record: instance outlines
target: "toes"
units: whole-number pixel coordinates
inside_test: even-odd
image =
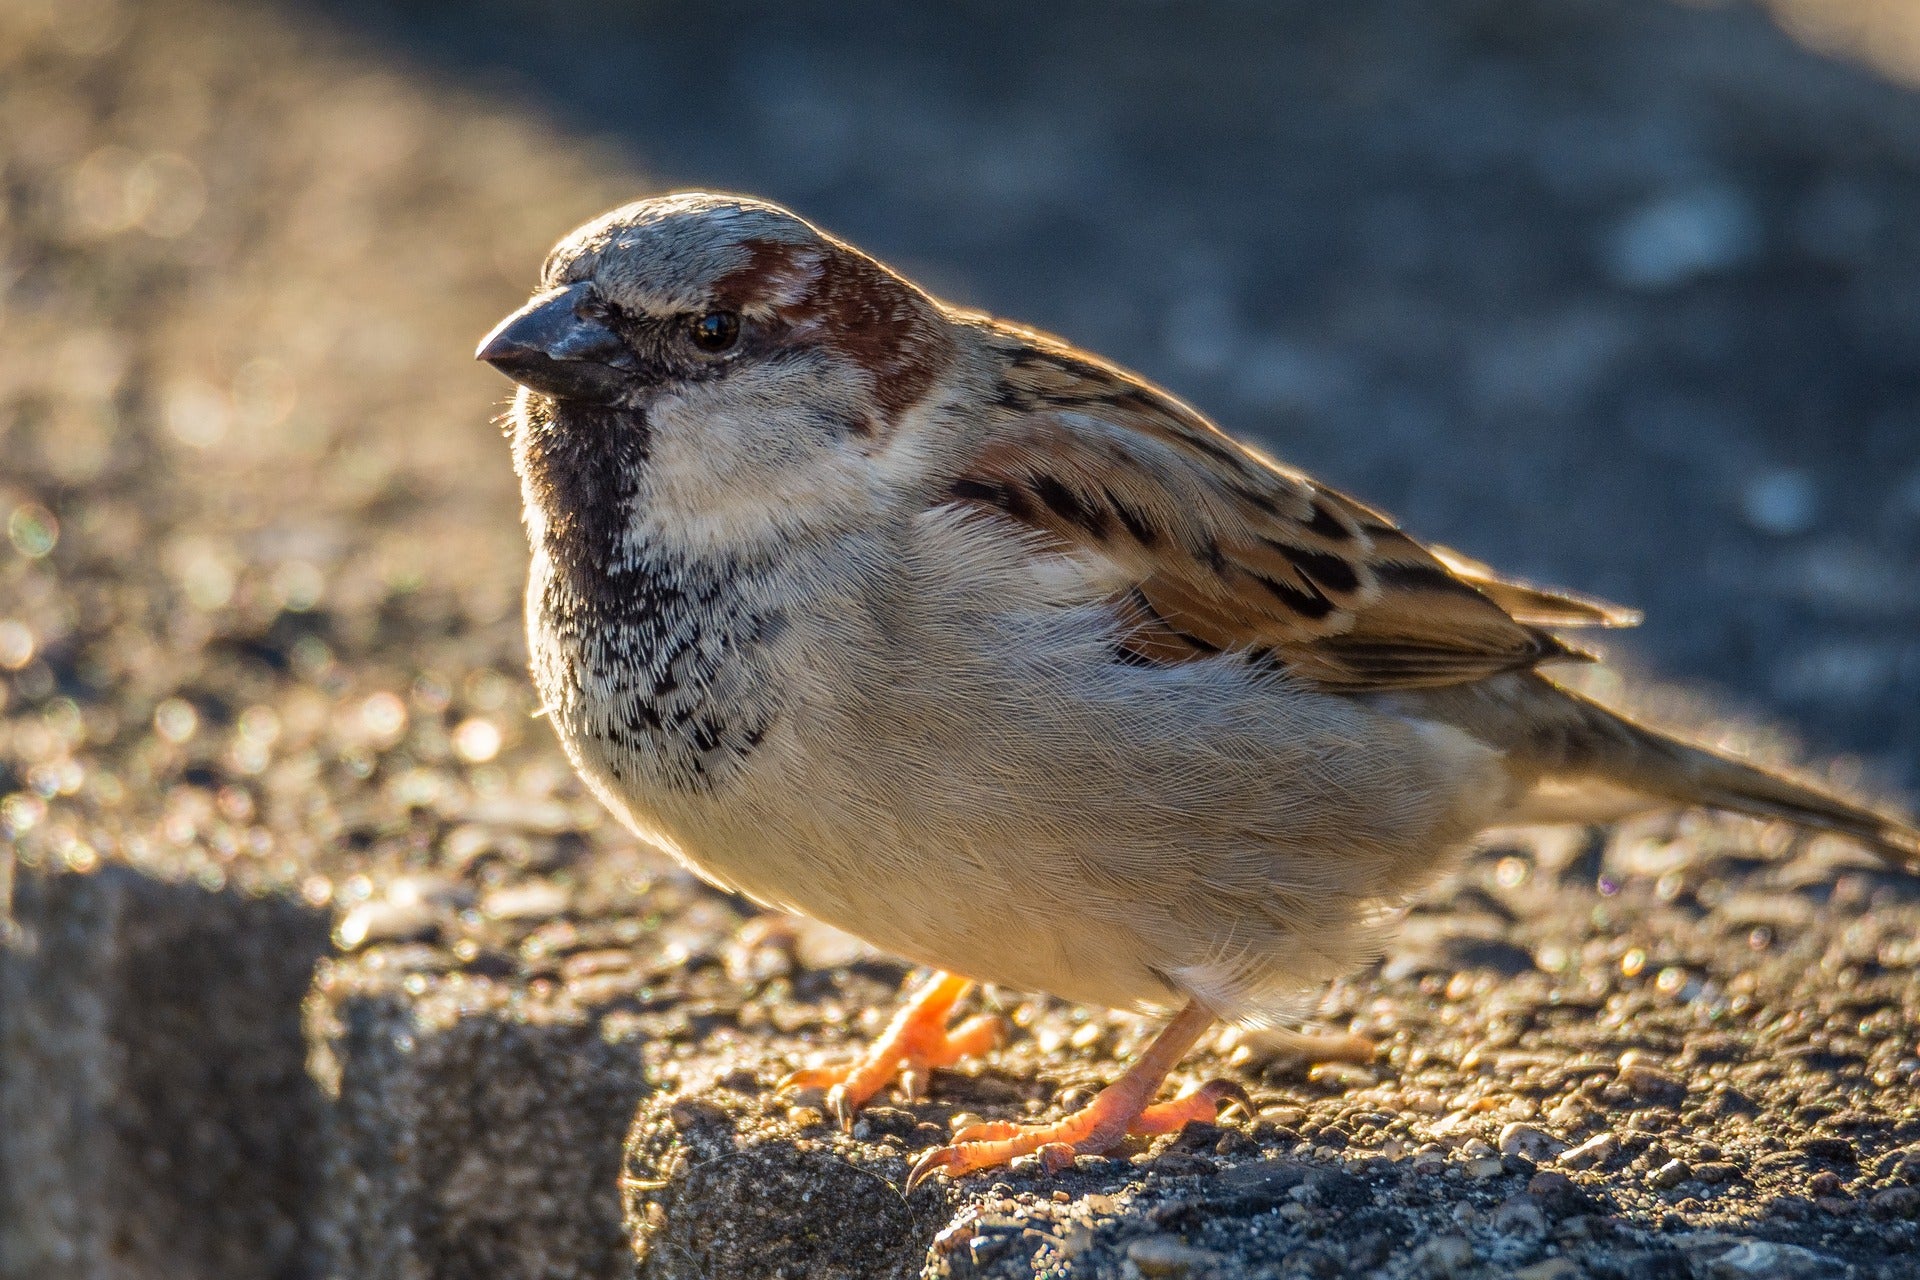
[[[842,1083],[850,1073],[850,1069],[845,1067],[821,1067],[797,1070],[784,1077],[777,1086],[777,1091],[784,1092],[808,1089],[826,1089]]]
[[[967,1126],[954,1133],[953,1140],[955,1144],[978,1142],[1000,1141],[1016,1137],[1024,1131],[1025,1126],[1014,1122],[1002,1121],[988,1121]]]
[[[908,1175],[904,1189],[908,1193],[937,1172],[954,1179],[976,1171],[1001,1167],[1022,1155],[1038,1152],[1044,1167],[1050,1174],[1071,1165],[1077,1153],[1073,1145],[1062,1142],[1040,1142],[1030,1128],[1014,1125],[993,1126],[997,1133],[1012,1130],[1007,1138],[964,1139],[965,1130],[951,1144],[931,1149],[922,1154]]]
[[[1215,1079],[1172,1100],[1147,1107],[1129,1125],[1128,1132],[1139,1135],[1153,1135],[1175,1132],[1195,1121],[1214,1121],[1225,1107],[1236,1108],[1249,1117],[1253,1114],[1253,1104],[1243,1087],[1230,1080]]]
[[[967,1127],[959,1132],[952,1143],[931,1149],[921,1155],[908,1176],[904,1189],[908,1193],[936,1172],[952,1178],[981,1170],[1000,1167],[1027,1153],[1036,1155],[1043,1170],[1051,1176],[1071,1167],[1082,1150],[1088,1149],[1082,1144],[1061,1140],[1046,1140],[1056,1130],[1054,1126],[1030,1126],[1004,1122],[995,1122]]]
[[[1005,1041],[1007,1029],[1005,1020],[995,1015],[981,1014],[966,1019],[944,1034],[942,1042],[928,1057],[932,1066],[948,1066],[965,1058],[982,1055],[1000,1046]]]
[[[844,1084],[835,1084],[827,1092],[824,1102],[826,1110],[836,1121],[843,1132],[851,1132],[856,1106]]]
[[[1250,1119],[1256,1114],[1252,1099],[1244,1087],[1234,1081],[1225,1079],[1213,1079],[1196,1091],[1196,1096],[1206,1097],[1216,1106],[1216,1115],[1236,1110],[1244,1117]]]
[[[921,1183],[937,1172],[952,1178],[969,1171],[976,1166],[970,1163],[968,1154],[959,1144],[930,1148],[921,1156],[907,1176],[904,1186],[904,1192],[910,1195]]]

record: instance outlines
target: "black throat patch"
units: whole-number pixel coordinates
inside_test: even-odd
[[[605,568],[619,558],[648,459],[652,435],[644,410],[557,402],[541,395],[528,398],[523,420],[516,425],[514,446],[527,501],[544,515],[544,548],[556,569],[584,594],[596,591]]]
[[[535,677],[560,733],[592,739],[616,784],[632,785],[638,773],[682,789],[710,791],[737,772],[769,731],[777,710],[754,658],[763,640],[781,629],[777,612],[751,607],[744,573],[732,560],[696,559],[632,539],[651,438],[642,412],[595,406],[558,405],[537,398],[517,430],[516,450],[528,502],[539,505],[545,527],[541,542],[552,572],[529,606],[536,650]]]

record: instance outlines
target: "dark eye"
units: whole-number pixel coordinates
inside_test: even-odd
[[[738,340],[740,326],[738,316],[730,312],[718,311],[704,314],[692,320],[689,332],[695,346],[708,353],[719,353],[730,349]]]

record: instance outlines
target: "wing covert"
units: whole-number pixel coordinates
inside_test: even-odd
[[[1106,363],[1030,331],[994,323],[991,339],[1004,359],[996,426],[950,479],[939,499],[1017,522],[1056,548],[1098,555],[1118,568],[1126,585],[1112,601],[1127,627],[1125,657],[1152,664],[1177,663],[1235,650],[1267,659],[1324,688],[1350,692],[1457,685],[1557,658],[1585,658],[1543,628],[1548,625],[1621,625],[1634,615],[1599,602],[1502,580],[1481,564],[1419,544],[1384,515],[1238,443],[1174,397]]]

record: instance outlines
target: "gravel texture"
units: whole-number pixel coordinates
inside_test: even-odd
[[[1102,8],[1062,5],[989,22],[985,10],[786,6],[726,19],[638,5],[587,29],[584,4],[226,6],[207,0],[16,0],[0,6],[0,1071],[0,1277],[556,1277],[781,1275],[1687,1277],[1920,1276],[1920,888],[1834,843],[1703,817],[1493,841],[1412,913],[1393,953],[1329,994],[1322,1016],[1380,1041],[1375,1064],[1314,1069],[1262,1043],[1218,1036],[1185,1069],[1240,1079],[1259,1112],[1042,1179],[1033,1168],[898,1195],[909,1160],[957,1118],[1050,1115],[1114,1073],[1150,1027],[1015,992],[986,993],[1016,1027],[1006,1048],[842,1134],[768,1086],[791,1067],[847,1053],[888,1016],[905,971],[833,933],[769,921],[638,850],[581,792],[529,702],[516,606],[525,552],[496,413],[505,388],[465,359],[562,229],[634,193],[698,180],[785,198],[958,296],[1049,325],[1142,367],[1290,458],[1497,564],[1649,607],[1649,628],[1615,652],[1687,683],[1641,695],[1661,715],[1776,757],[1797,751],[1767,720],[1805,723],[1836,786],[1920,782],[1920,108],[1901,86],[1899,6],[1781,4],[1818,55],[1750,8],[1617,1]]]
[[[1228,1032],[1188,1063],[1192,1077],[1226,1074],[1250,1089],[1259,1115],[1090,1159],[1051,1179],[1026,1159],[1004,1175],[897,1192],[914,1154],[966,1120],[1052,1115],[1113,1073],[1150,1030],[1130,1018],[999,993],[1018,1035],[984,1070],[939,1075],[929,1102],[872,1109],[844,1136],[805,1098],[777,1099],[766,1088],[786,1066],[853,1048],[850,1031],[871,1031],[895,974],[814,972],[780,956],[710,960],[768,978],[715,1000],[725,1031],[746,1028],[761,1053],[744,1061],[734,1035],[711,1030],[661,1068],[662,1089],[642,1105],[627,1144],[626,1212],[645,1276],[756,1275],[1122,1275],[1512,1275],[1530,1276],[1911,1275],[1920,1203],[1920,1066],[1912,1044],[1920,997],[1911,962],[1920,895],[1909,881],[1825,848],[1765,857],[1750,831],[1706,824],[1625,831],[1607,843],[1503,843],[1487,849],[1412,917],[1404,938],[1378,970],[1336,988],[1324,1013],[1380,1041],[1373,1066],[1311,1066]]]

